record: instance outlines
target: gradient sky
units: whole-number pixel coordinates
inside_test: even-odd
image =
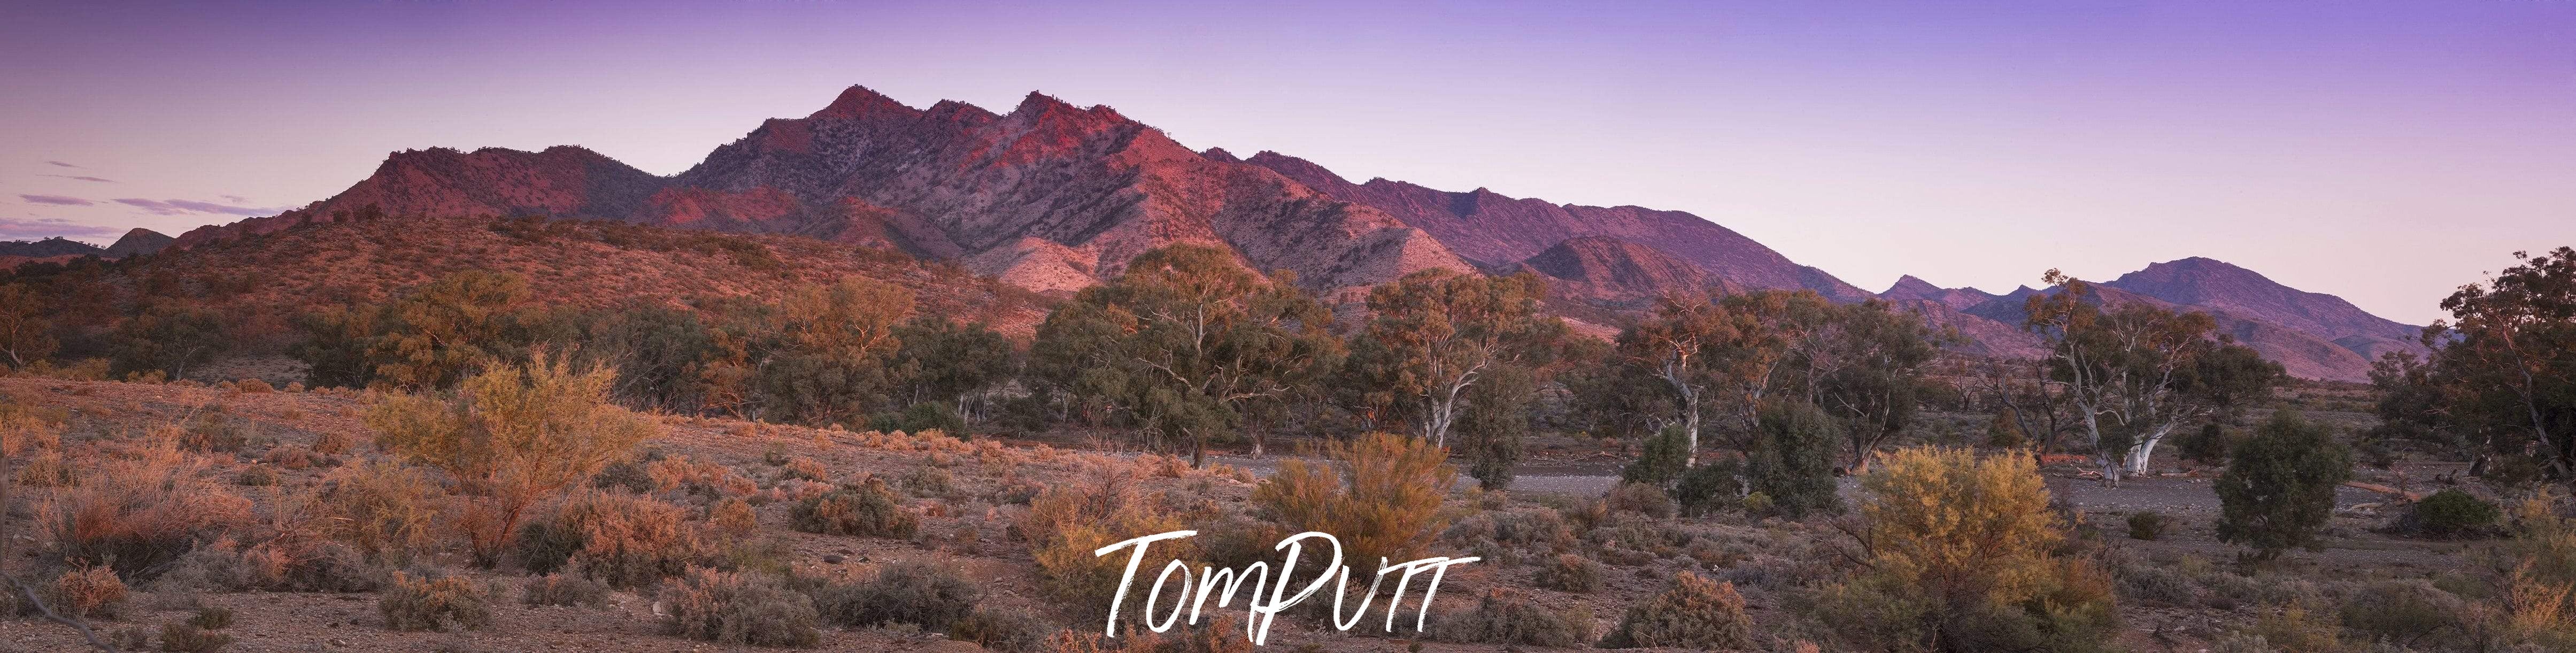
[[[1193,146],[1302,155],[1357,181],[1379,176],[1448,189],[1693,211],[1873,291],[1910,272],[1937,284],[2007,291],[2051,267],[2102,280],[2153,262],[2198,255],[2236,262],[2294,287],[2339,295],[2388,318],[2423,324],[2450,289],[2511,263],[2509,252],[2576,244],[2576,1],[2170,3],[2061,1],[2024,3],[1283,3],[1231,8],[1230,3],[756,2],[674,4],[437,2],[213,3],[193,7],[16,1],[0,11],[0,240],[62,235],[102,244],[132,225],[174,233],[323,199],[367,175],[390,150],[581,144],[657,174],[677,173],[769,117],[806,115],[856,83],[920,108],[945,97],[1005,111],[1029,90],[1116,108]]]

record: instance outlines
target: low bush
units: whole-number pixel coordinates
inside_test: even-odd
[[[1603,571],[1601,564],[1583,556],[1571,554],[1560,554],[1539,569],[1533,580],[1539,587],[1561,591],[1577,593],[1593,592],[1600,588]]]
[[[1428,628],[1430,637],[1443,641],[1518,646],[1567,647],[1580,646],[1590,639],[1592,615],[1583,608],[1562,612],[1537,605],[1521,593],[1494,588],[1486,593],[1475,608],[1441,614]]]
[[[2503,511],[2497,505],[2456,489],[2443,489],[2416,502],[2387,528],[2388,532],[2444,539],[2487,537],[2498,533]]]
[[[326,489],[318,503],[325,515],[319,524],[326,536],[351,546],[373,558],[398,566],[435,547],[444,536],[436,523],[448,495],[438,482],[419,469],[386,462],[356,464],[333,471],[326,479]]]
[[[992,651],[1019,652],[1039,650],[1045,639],[1059,628],[1029,611],[1012,608],[979,607],[949,627],[948,634],[953,639],[973,643]]]
[[[1620,622],[1600,643],[1606,648],[1671,647],[1702,649],[1739,649],[1752,644],[1751,623],[1744,613],[1744,601],[1731,584],[1709,580],[1690,572],[1680,572],[1662,592],[1632,605]]]
[[[1740,459],[1726,458],[1695,467],[1684,473],[1674,485],[1671,494],[1682,515],[1690,517],[1704,516],[1731,506],[1740,506],[1739,496],[1744,491],[1741,480],[1742,466]]]
[[[1632,512],[1660,519],[1673,516],[1676,511],[1675,502],[1660,486],[1643,483],[1623,482],[1604,495],[1603,500],[1606,507],[1613,512]]]
[[[208,630],[220,630],[230,627],[235,619],[235,613],[228,608],[220,606],[203,606],[185,623],[189,625]]]
[[[710,506],[707,520],[710,527],[720,534],[735,538],[747,537],[757,531],[758,526],[756,513],[749,503],[739,498],[725,498]]]
[[[227,647],[235,641],[232,635],[210,631],[187,623],[171,623],[163,626],[160,632],[162,643],[159,650],[175,653],[214,653]],[[141,641],[134,641],[131,647],[139,650]]]
[[[2417,579],[2381,581],[2363,587],[2352,597],[2343,602],[2339,618],[2345,627],[2368,635],[2377,640],[2412,646],[2428,637],[2437,637],[2465,632],[2469,608],[2461,598],[2437,588],[2429,581]]]
[[[419,578],[397,571],[390,586],[379,599],[378,608],[388,628],[397,631],[441,631],[450,623],[468,630],[479,630],[491,625],[492,617],[478,588],[468,579],[461,577]]]
[[[1278,471],[1255,488],[1252,499],[1262,516],[1296,531],[1322,531],[1339,537],[1348,560],[1414,560],[1445,525],[1438,509],[1457,479],[1456,469],[1446,462],[1448,452],[1426,440],[1387,433],[1369,433],[1346,443],[1329,443],[1325,454],[1332,462],[1330,469],[1293,458],[1282,463]]]
[[[529,605],[554,606],[579,606],[596,607],[604,605],[610,590],[606,585],[577,575],[555,573],[526,579],[522,584],[522,603]]]
[[[2151,541],[2159,539],[2169,524],[2169,518],[2158,512],[2150,510],[2131,514],[2127,519],[2128,536],[2133,539]]]
[[[869,627],[893,623],[911,624],[930,630],[944,630],[973,611],[980,594],[974,585],[948,569],[917,561],[902,561],[884,565],[871,577],[852,583],[829,585],[815,593],[815,606],[827,621],[844,626]]]
[[[135,451],[131,457],[108,457],[79,485],[56,493],[41,504],[36,517],[42,535],[61,559],[106,561],[119,573],[130,576],[154,571],[193,549],[251,521],[250,501],[201,476],[205,461],[164,444]]]
[[[1056,598],[1103,612],[1118,588],[1126,564],[1123,556],[1095,556],[1095,549],[1142,534],[1160,533],[1183,529],[1187,521],[1157,500],[1134,491],[1135,469],[1105,469],[1083,482],[1050,486],[1037,496],[1013,528],[1030,544],[1044,590]],[[1149,548],[1140,569],[1159,569],[1171,559],[1194,558],[1199,545],[1189,539],[1161,542]]]
[[[51,607],[58,612],[74,618],[114,618],[128,594],[127,587],[110,568],[101,566],[70,570],[63,573],[42,593]]]
[[[820,642],[819,616],[808,596],[789,590],[774,578],[751,574],[739,574],[700,568],[690,570],[682,582],[666,585],[659,596],[669,613],[665,629],[672,634],[697,640],[728,644],[806,647]]]
[[[870,478],[863,483],[846,487],[798,502],[790,508],[791,524],[799,531],[831,535],[897,538],[911,538],[918,526],[918,518],[903,507],[901,501],[878,479]]]

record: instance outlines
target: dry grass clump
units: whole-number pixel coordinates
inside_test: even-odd
[[[555,573],[526,579],[522,584],[522,602],[527,605],[558,606],[580,606],[597,607],[605,604],[610,589],[601,583],[579,576]]]
[[[904,508],[901,501],[881,480],[871,477],[861,483],[800,501],[790,508],[791,523],[799,531],[831,535],[873,537],[910,538],[918,527],[918,518]]]
[[[346,455],[354,449],[355,437],[345,432],[335,430],[323,432],[317,436],[314,443],[310,448],[317,453],[331,456]]]
[[[732,469],[714,462],[693,460],[686,456],[674,456],[651,461],[645,464],[645,472],[654,493],[666,493],[683,490],[699,496],[738,496],[751,494],[759,490],[756,483],[735,473]]]
[[[455,576],[423,580],[401,572],[395,572],[391,586],[379,597],[378,608],[389,629],[397,631],[442,631],[450,623],[468,630],[479,630],[491,625],[492,617],[482,595],[469,579]]]
[[[1744,602],[1731,583],[1712,581],[1690,572],[1680,572],[1661,593],[1632,605],[1621,621],[1600,643],[1604,648],[1672,647],[1706,650],[1742,649],[1750,646],[1752,635],[1751,621],[1744,615]]]
[[[1331,443],[1324,452],[1332,462],[1329,468],[1294,459],[1283,461],[1277,473],[1255,488],[1252,497],[1262,515],[1295,531],[1322,531],[1340,538],[1349,560],[1373,561],[1383,558],[1392,561],[1415,560],[1444,524],[1438,508],[1455,482],[1456,470],[1446,462],[1447,452],[1427,441],[1388,433],[1369,433],[1346,443]]]
[[[219,606],[203,606],[186,621],[188,625],[210,630],[218,630],[230,627],[235,619],[235,614],[231,609]]]
[[[979,607],[950,626],[948,632],[952,639],[972,643],[992,651],[1018,652],[1039,650],[1048,636],[1062,629],[1029,611],[1012,608]]]
[[[1678,506],[1669,494],[1660,487],[1652,483],[1620,483],[1603,496],[1603,505],[1612,512],[1632,512],[1659,519],[1674,516]]]
[[[783,463],[781,471],[785,478],[821,482],[828,482],[831,477],[829,470],[821,463],[811,458],[805,457],[795,457]]]
[[[218,483],[202,477],[206,461],[162,443],[103,459],[79,485],[59,491],[42,502],[37,512],[38,530],[60,558],[106,562],[127,576],[155,568],[251,520],[251,503]]]
[[[646,586],[708,560],[714,547],[687,521],[687,509],[657,499],[615,492],[591,491],[575,496],[551,515],[528,522],[521,535],[518,553],[524,567],[543,573],[565,568],[620,589]]]
[[[1475,608],[1441,614],[1428,628],[1430,637],[1443,641],[1512,646],[1576,647],[1590,640],[1593,616],[1588,609],[1578,607],[1570,611],[1557,611],[1535,604],[1523,593],[1498,588],[1487,591]]]
[[[77,484],[78,476],[59,451],[45,450],[21,461],[14,475],[15,482],[22,487],[41,488],[66,487]]]
[[[809,597],[789,590],[774,578],[753,574],[741,574],[698,568],[689,570],[683,581],[665,586],[659,597],[670,613],[665,627],[671,634],[698,640],[729,644],[806,647],[819,643],[818,615]]]
[[[280,445],[269,449],[262,457],[262,462],[290,470],[301,470],[325,464],[325,458],[305,447],[293,445]]]
[[[855,582],[827,585],[813,594],[817,608],[827,621],[847,627],[870,627],[888,624],[911,624],[930,630],[946,630],[973,611],[981,594],[972,583],[947,568],[920,561],[899,561],[881,566],[874,575]]]

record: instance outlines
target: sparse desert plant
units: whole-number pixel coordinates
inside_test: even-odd
[[[1645,439],[1639,458],[1622,469],[1621,482],[1660,485],[1679,479],[1689,468],[1688,464],[1692,452],[1688,450],[1688,436],[1679,424],[1658,431]]]
[[[446,498],[445,492],[431,476],[417,469],[386,462],[369,462],[337,469],[328,476],[329,486],[319,504],[327,518],[317,522],[325,535],[353,547],[371,557],[396,565],[407,563],[414,554],[430,550],[441,537],[436,522]]]
[[[666,577],[678,575],[713,556],[712,547],[686,518],[688,510],[664,501],[617,492],[587,491],[568,500],[561,508],[545,518],[530,521],[523,531],[517,552],[522,564],[541,572],[564,568],[620,589],[643,587]]]
[[[2258,427],[2255,434],[2236,445],[2228,467],[2215,485],[2222,506],[2216,534],[2220,540],[2252,547],[2253,559],[2270,560],[2288,548],[2310,545],[2331,515],[2337,486],[2351,477],[2352,457],[2349,448],[2333,439],[2327,427],[2312,423],[2293,411],[2277,412]]]
[[[276,485],[279,479],[278,474],[270,466],[259,464],[253,464],[243,467],[241,471],[235,474],[233,482],[238,485],[253,487],[267,487]]]
[[[596,607],[604,604],[610,591],[608,587],[595,581],[575,575],[555,573],[526,579],[522,584],[522,602],[527,605],[570,606],[583,606]]]
[[[462,577],[419,578],[397,571],[390,586],[378,600],[378,609],[388,628],[397,631],[441,631],[451,624],[469,630],[479,630],[490,625],[492,617],[480,591],[470,579]]]
[[[2161,513],[2151,510],[2135,512],[2127,518],[2128,536],[2133,539],[2152,541],[2159,539],[2171,520]]]
[[[1392,561],[1413,560],[1445,525],[1439,513],[1440,504],[1455,483],[1456,470],[1446,462],[1447,452],[1429,441],[1386,433],[1369,433],[1345,443],[1330,443],[1324,452],[1333,463],[1328,468],[1292,458],[1281,463],[1279,471],[1254,489],[1253,500],[1263,516],[1297,531],[1322,531],[1339,537],[1349,560],[1373,561],[1382,558]]]
[[[2340,618],[2345,627],[2368,635],[2373,639],[2411,646],[2430,637],[2436,638],[2463,632],[2468,607],[2461,598],[2439,589],[2426,580],[2382,580],[2364,587],[2342,604]]]
[[[219,630],[228,628],[234,623],[235,614],[231,609],[220,606],[210,606],[200,607],[197,611],[186,623],[199,628],[210,630]]]
[[[1743,468],[1741,459],[1729,457],[1704,463],[1685,472],[1674,485],[1671,494],[1681,514],[1687,517],[1701,517],[1730,506],[1742,507],[1738,498],[1743,492],[1743,484],[1740,478]]]
[[[758,525],[756,512],[748,502],[738,498],[725,498],[711,505],[708,514],[708,523],[717,533],[736,538],[748,536],[757,531]]]
[[[354,449],[355,437],[345,431],[331,430],[319,434],[310,448],[316,453],[332,456],[345,455],[349,453]]]
[[[130,456],[102,459],[81,484],[55,493],[41,504],[37,513],[40,532],[62,559],[102,561],[128,576],[155,569],[251,520],[250,502],[202,475],[206,461],[164,443],[137,449]]]
[[[1751,623],[1744,613],[1744,601],[1731,584],[1709,580],[1688,571],[1677,574],[1663,591],[1631,606],[1620,622],[1600,643],[1604,648],[1677,647],[1707,650],[1746,648],[1752,643]]]
[[[1600,563],[1579,555],[1569,554],[1560,554],[1537,571],[1534,581],[1539,587],[1574,593],[1586,593],[1595,591],[1600,588],[1603,571]]]
[[[1580,646],[1590,639],[1593,618],[1589,611],[1579,607],[1572,611],[1557,611],[1538,605],[1519,592],[1498,588],[1487,591],[1475,608],[1444,613],[1428,627],[1430,636],[1442,641],[1518,646],[1565,647]]]
[[[92,566],[65,571],[42,593],[49,605],[62,614],[76,618],[102,617],[113,618],[128,595],[128,589],[112,569],[102,566]]]
[[[1183,528],[1186,520],[1136,491],[1134,469],[1103,469],[1081,482],[1052,485],[1036,497],[1015,527],[1030,544],[1044,588],[1056,598],[1105,611],[1118,586],[1126,559],[1093,554],[1097,548],[1141,534],[1161,533]],[[1189,539],[1162,542],[1150,548],[1140,568],[1159,568],[1171,559],[1191,557],[1197,548]]]
[[[790,460],[782,467],[782,473],[787,478],[791,478],[810,481],[825,482],[832,478],[829,470],[819,462],[807,457],[798,457]]]
[[[910,538],[918,527],[918,520],[885,485],[881,480],[871,477],[860,483],[801,501],[790,508],[791,524],[800,531],[830,535],[899,538]]]
[[[886,624],[911,624],[929,630],[945,630],[974,610],[980,594],[973,584],[948,569],[919,561],[900,561],[880,566],[872,576],[854,582],[829,585],[814,593],[816,607],[827,621],[844,626],[868,627]]]
[[[690,570],[681,582],[666,585],[658,597],[670,612],[665,627],[672,634],[696,640],[743,645],[807,647],[820,643],[819,616],[808,596],[787,589],[775,578],[754,574],[739,574],[700,568]]]
[[[227,647],[234,642],[233,635],[215,632],[187,623],[170,623],[163,626],[160,633],[162,641],[160,650],[173,653],[214,653]],[[133,648],[140,649],[139,640]]]
[[[1675,502],[1660,486],[1643,483],[1623,482],[1604,495],[1603,500],[1606,507],[1614,512],[1633,512],[1660,519],[1674,516],[1676,509]]]
[[[531,507],[578,486],[660,428],[657,423],[607,402],[615,374],[603,366],[578,371],[567,361],[541,352],[527,365],[501,366],[466,379],[455,398],[443,399],[417,395],[395,395],[371,408],[366,422],[378,432],[378,444],[410,461],[437,467],[456,477],[469,501],[459,524],[479,564],[495,563]]]
[[[986,606],[977,608],[948,628],[948,634],[952,639],[973,643],[991,651],[1016,652],[1037,651],[1049,635],[1061,629],[1026,610]]]

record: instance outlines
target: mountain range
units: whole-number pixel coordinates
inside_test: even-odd
[[[40,261],[63,261],[84,256],[98,256],[102,258],[115,259],[136,255],[157,253],[174,242],[175,238],[147,229],[134,227],[109,246],[104,248],[59,237],[49,238],[36,241],[0,241],[0,269],[8,269],[24,263]]]
[[[1354,183],[1307,159],[1266,151],[1242,158],[1222,149],[1195,150],[1106,106],[1080,107],[1034,92],[1005,114],[950,100],[917,110],[862,87],[853,87],[805,118],[770,119],[679,175],[656,176],[579,146],[556,146],[539,151],[427,149],[394,153],[369,176],[339,194],[286,213],[190,230],[175,241],[180,248],[362,216],[527,215],[623,221],[667,227],[795,236],[902,251],[924,259],[947,261],[1014,287],[1059,296],[1117,275],[1129,257],[1155,247],[1184,242],[1222,246],[1253,269],[1287,271],[1332,301],[1350,302],[1368,287],[1429,267],[1504,273],[1528,270],[1552,278],[1551,306],[1593,333],[1609,333],[1665,292],[1804,288],[1838,301],[1884,300],[1970,335],[1969,354],[2036,356],[2039,342],[2018,328],[2024,288],[2001,296],[1904,277],[1885,292],[1870,293],[1698,215],[1633,206],[1598,207],[1506,196],[1483,188],[1456,193],[1383,178]],[[2210,312],[2224,331],[2309,379],[2360,380],[2378,353],[2415,348],[2413,327],[2378,318],[2334,296],[2295,290],[2223,261],[2191,258],[2156,264],[2102,284],[2104,301],[2137,301]]]

